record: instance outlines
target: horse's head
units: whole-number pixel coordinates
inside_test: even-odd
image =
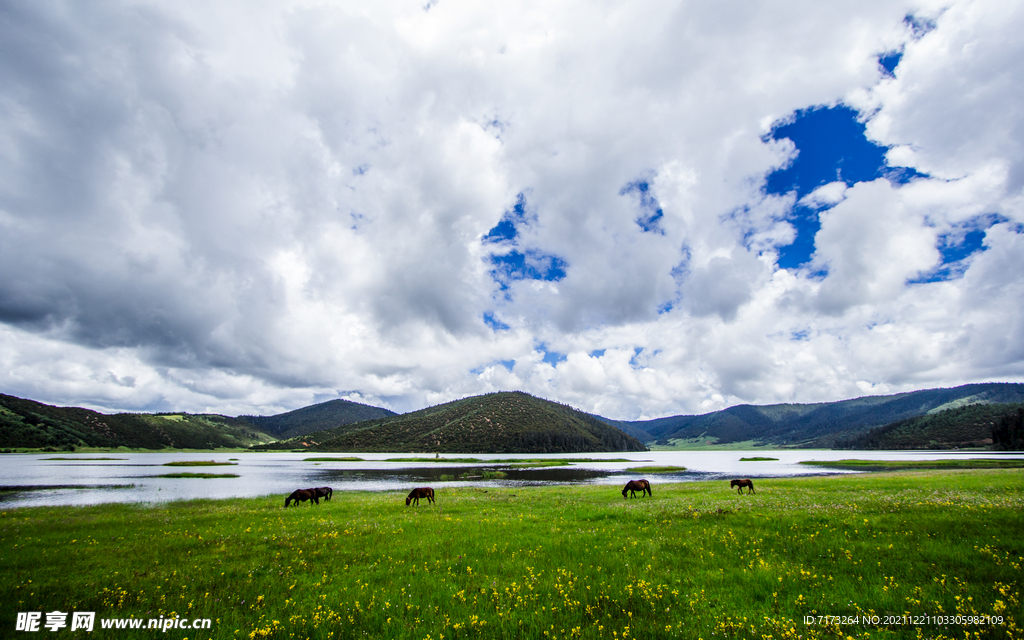
[[[409,506],[411,502],[412,498],[411,497],[407,497],[405,501],[406,506]]]

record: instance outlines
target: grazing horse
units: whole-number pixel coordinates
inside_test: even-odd
[[[434,490],[429,487],[422,487],[420,488],[416,488],[412,490],[406,499],[406,506],[409,506],[412,501],[417,507],[420,498],[426,498],[430,503],[434,503]]]
[[[322,498],[326,501],[330,501],[333,494],[333,490],[329,487],[320,487],[306,490],[315,493],[318,498]]]
[[[306,501],[310,501],[310,506],[313,506],[314,503],[319,504],[319,497],[313,489],[301,489],[295,491],[286,498],[284,507],[287,508],[290,502],[294,501],[297,508],[300,502]]]
[[[624,500],[627,496],[627,491],[630,495],[630,497],[635,497],[635,492],[639,490],[642,498],[646,495],[652,495],[651,488],[649,481],[644,479],[629,481],[622,490],[622,493]]]
[[[748,493],[754,493],[754,489],[752,481],[749,479],[735,479],[731,481],[730,488],[737,487],[737,492],[741,494],[743,493],[742,489],[745,487],[748,488]]]

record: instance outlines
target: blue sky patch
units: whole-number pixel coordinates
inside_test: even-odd
[[[664,235],[664,231],[659,224],[664,214],[647,181],[642,179],[626,184],[619,192],[619,195],[633,195],[638,198],[640,207],[640,215],[634,220],[642,231]]]
[[[887,52],[880,55],[878,59],[884,75],[888,77],[895,77],[895,70],[899,64],[903,55],[903,51],[901,48],[900,50]]]
[[[488,311],[483,314],[483,321],[496,332],[501,331],[506,331],[510,329],[510,326],[500,321],[493,312]]]
[[[511,211],[506,211],[497,225],[490,230],[483,238],[484,243],[505,243],[516,244],[516,239],[518,235],[518,227],[529,223],[527,213],[525,195],[519,192],[516,202]]]
[[[502,289],[507,289],[511,282],[522,280],[558,281],[566,277],[567,262],[557,256],[543,253],[537,250],[529,250],[524,253],[516,250],[503,255],[491,255],[489,259],[492,266],[491,275],[500,285]]]
[[[484,236],[484,241],[493,243],[510,242],[514,243],[516,237],[518,233],[514,221],[504,216],[501,221]]]
[[[507,360],[500,360],[492,362],[487,365],[470,369],[470,373],[474,375],[481,375],[489,366],[498,365],[504,366],[510,373],[513,369],[515,364],[515,359],[511,359]]]
[[[644,348],[640,347],[636,347],[634,350],[634,354],[630,361],[630,365],[634,368],[641,368],[642,366],[637,358],[644,352]]]
[[[556,367],[558,363],[563,362],[567,360],[567,356],[566,354],[553,351],[549,351],[545,343],[541,343],[537,345],[537,349],[541,351],[544,355],[542,361]]]
[[[607,349],[597,349],[597,350],[590,351],[589,356],[593,358],[598,358],[602,357],[605,353]]]
[[[821,226],[817,209],[798,203],[801,199],[823,185],[842,180],[847,186],[884,177],[898,184],[903,184],[922,175],[912,169],[887,167],[885,157],[888,148],[875,144],[866,138],[866,125],[859,120],[859,112],[841,104],[833,107],[816,107],[796,112],[793,117],[776,123],[765,139],[779,141],[789,138],[796,147],[796,156],[789,164],[768,174],[764,192],[769,195],[783,195],[793,192],[797,201],[789,217],[797,233],[793,243],[780,249],[778,264],[780,268],[795,268],[807,263],[814,251],[814,238]]]
[[[911,283],[925,283],[952,280],[962,277],[967,268],[967,259],[977,253],[985,251],[984,241],[987,230],[995,224],[1007,222],[1008,218],[995,214],[986,214],[973,219],[940,236],[938,248],[942,257],[941,263],[934,269],[908,282]]]
[[[506,253],[492,253],[487,259],[491,266],[490,276],[499,284],[502,291],[507,291],[512,282],[522,280],[558,281],[566,277],[567,262],[558,256],[535,249],[520,250],[514,248]],[[525,194],[519,193],[512,211],[506,211],[497,225],[488,232],[482,239],[485,244],[494,244],[506,247],[518,247],[520,234],[519,229],[530,224],[532,216],[528,212]]]

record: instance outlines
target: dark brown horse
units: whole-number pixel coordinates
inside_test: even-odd
[[[430,503],[434,503],[434,490],[429,487],[423,487],[419,488],[416,488],[412,490],[406,499],[406,506],[409,506],[411,502],[418,506],[419,498],[426,498]]]
[[[744,487],[748,488],[748,494],[754,493],[754,489],[752,481],[749,479],[735,479],[731,481],[730,488],[737,487],[737,492],[742,495]]]
[[[307,489],[307,490],[315,493],[318,498],[322,498],[326,501],[330,501],[333,494],[333,490],[329,487],[320,487],[318,488]]]
[[[623,499],[627,497],[627,491],[630,495],[630,497],[635,497],[635,492],[639,491],[642,497],[646,495],[652,495],[651,486],[648,480],[644,479],[629,481],[622,490]]]
[[[286,509],[293,500],[297,508],[300,502],[309,501],[312,507],[314,503],[319,505],[319,497],[313,489],[301,489],[295,491],[285,499],[285,505]]]

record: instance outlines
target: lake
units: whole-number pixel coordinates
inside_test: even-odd
[[[224,498],[275,495],[282,499],[294,489],[329,485],[336,491],[402,491],[428,484],[438,490],[458,486],[502,487],[578,483],[620,485],[640,475],[629,468],[652,465],[686,467],[685,473],[645,474],[652,484],[747,477],[762,478],[848,473],[854,472],[799,465],[802,460],[838,460],[852,458],[874,460],[921,460],[996,457],[1024,458],[1022,453],[793,450],[759,451],[657,451],[634,453],[554,454],[445,454],[436,462],[387,462],[387,458],[432,457],[428,454],[244,452],[205,452],[0,454],[0,504],[3,508],[52,505],[81,505],[118,502],[161,502],[202,498]],[[598,461],[555,467],[516,469],[485,461],[516,458],[542,459],[590,458]],[[179,472],[237,474],[232,478],[164,478],[159,475]],[[209,460],[234,463],[230,466],[163,466],[168,462]],[[362,461],[309,461],[310,457],[360,457]],[[476,458],[485,462],[469,464],[443,461],[447,458]],[[776,461],[740,461],[744,457],[773,457]],[[493,478],[495,470],[506,474],[502,477]],[[629,462],[600,461],[626,458]]]

